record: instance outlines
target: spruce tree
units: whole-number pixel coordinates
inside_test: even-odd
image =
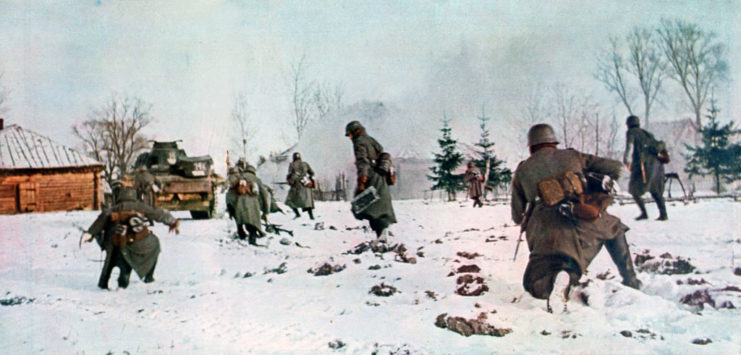
[[[489,168],[486,186],[493,188],[497,188],[510,182],[512,177],[512,173],[510,169],[503,167],[504,161],[497,158],[494,152],[494,147],[495,143],[489,140],[490,133],[487,127],[487,122],[491,119],[485,115],[483,107],[482,114],[477,118],[480,121],[481,135],[475,146],[479,148],[477,151],[479,153],[480,159],[474,161],[475,166],[481,170],[483,174],[487,174],[486,167],[488,162]],[[486,197],[486,189],[484,193]]]
[[[685,144],[689,153],[684,155],[687,165],[684,170],[689,174],[690,178],[694,175],[706,176],[711,174],[714,180],[716,193],[721,194],[721,181],[728,183],[741,179],[741,144],[731,143],[731,138],[741,132],[734,128],[734,122],[723,125],[717,122],[717,115],[720,111],[713,100],[707,114],[708,122],[700,131],[702,138],[702,144],[694,147]]]
[[[433,174],[426,177],[435,183],[431,190],[445,190],[448,195],[448,201],[455,201],[456,197],[456,192],[463,189],[463,175],[454,175],[454,171],[459,167],[463,160],[463,154],[457,151],[456,145],[457,141],[452,138],[452,129],[449,125],[450,121],[444,114],[443,119],[442,136],[438,141],[441,151],[442,152],[434,154],[434,161],[437,165],[429,168]]]

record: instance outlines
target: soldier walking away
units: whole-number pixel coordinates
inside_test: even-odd
[[[243,240],[247,238],[250,245],[257,245],[256,238],[265,234],[262,229],[261,223],[261,219],[267,221],[267,216],[270,210],[270,195],[260,179],[255,175],[256,169],[251,165],[245,162],[243,165],[244,172],[239,172],[239,169],[232,170],[229,179],[230,187],[226,197],[227,207],[229,215],[235,220],[237,227],[238,238]]]
[[[626,134],[626,149],[623,157],[623,161],[630,172],[629,191],[639,208],[641,213],[635,220],[643,220],[648,218],[644,201],[641,196],[647,192],[651,194],[659,210],[659,216],[657,220],[664,221],[668,219],[665,201],[663,197],[665,176],[663,163],[659,159],[658,154],[666,149],[661,142],[657,141],[651,133],[641,128],[638,116],[631,115],[627,118],[626,123],[628,130]],[[633,160],[628,161],[630,155]]]
[[[467,169],[464,176],[464,179],[468,185],[468,189],[469,197],[474,200],[473,207],[482,207],[483,205],[481,198],[483,195],[483,184],[484,178],[479,169],[475,165],[473,161],[470,161],[467,166]]]
[[[130,274],[133,269],[146,284],[154,281],[154,273],[160,251],[160,245],[158,237],[147,228],[150,220],[156,221],[168,225],[170,232],[179,233],[178,229],[179,223],[168,211],[153,207],[137,200],[136,189],[125,187],[119,193],[118,200],[111,208],[103,211],[82,236],[81,240],[87,243],[95,239],[101,248],[106,251],[106,259],[97,285],[102,289],[107,289],[109,280],[114,267],[119,267],[118,288],[125,288],[129,285]]]
[[[599,191],[610,189],[607,177],[617,180],[623,166],[619,161],[597,157],[570,149],[557,149],[558,142],[551,126],[544,124],[536,124],[528,131],[528,143],[531,156],[518,165],[512,183],[511,211],[514,222],[523,226],[530,253],[523,279],[523,286],[533,297],[548,300],[549,311],[551,295],[556,295],[556,300],[567,301],[569,289],[575,284],[604,245],[618,269],[624,285],[638,289],[642,285],[636,276],[625,234],[628,229],[617,217],[611,215],[604,210],[609,202],[609,195]],[[585,176],[598,176],[598,188],[591,187],[583,181]],[[599,208],[584,203],[592,203],[591,196],[602,197]],[[579,198],[575,201],[563,199],[569,189]],[[554,292],[554,282],[558,288]],[[591,214],[585,215],[584,210]]]
[[[394,212],[386,175],[389,172],[379,169],[379,158],[383,152],[383,147],[373,138],[367,135],[364,127],[357,121],[352,121],[346,125],[346,135],[352,141],[357,171],[357,185],[354,194],[356,196],[371,186],[376,189],[379,199],[360,213],[354,214],[356,218],[360,220],[364,219],[369,221],[371,229],[375,232],[380,241],[386,241],[388,237],[387,227],[397,221]]]
[[[136,189],[138,199],[146,204],[150,206],[155,206],[155,179],[153,175],[147,171],[147,167],[141,166],[143,167],[138,168],[136,172],[134,184],[134,188]]]
[[[314,220],[313,210],[314,208],[314,202],[312,194],[312,190],[314,187],[314,172],[308,163],[302,161],[300,153],[295,152],[286,177],[287,183],[291,186],[287,196],[285,204],[291,208],[295,214],[295,219],[300,217],[299,207],[309,214],[310,220]]]

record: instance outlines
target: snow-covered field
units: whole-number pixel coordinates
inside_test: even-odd
[[[610,209],[632,228],[627,237],[634,255],[648,250],[653,262],[686,260],[697,269],[690,274],[664,275],[645,271],[638,274],[645,287],[640,291],[623,287],[606,250],[591,265],[587,278],[592,280],[585,289],[588,305],[572,299],[567,313],[550,314],[545,311],[545,302],[531,298],[520,285],[527,258],[527,246],[523,242],[516,262],[511,261],[519,231],[509,220],[509,206],[504,204],[475,209],[466,203],[395,201],[399,223],[393,226],[391,243],[403,243],[416,263],[403,262],[395,253],[344,254],[360,243],[372,239],[371,233],[360,228],[366,224],[353,219],[346,203],[317,203],[318,227],[306,217],[293,221],[289,215],[271,215],[272,221],[294,231],[296,236],[280,235],[257,240],[267,248],[248,247],[231,239],[235,231],[233,222],[223,217],[206,221],[182,220],[180,235],[168,234],[164,225],[154,227],[163,247],[153,284],[144,284],[133,274],[129,289],[116,289],[115,270],[107,292],[96,287],[103,256],[94,242],[78,250],[79,226],[88,227],[98,212],[75,212],[0,216],[0,354],[47,353],[362,353],[688,353],[741,354],[741,313],[729,305],[741,306],[741,276],[734,275],[734,253],[741,253],[740,203],[721,199],[690,204],[670,203],[668,222],[632,221],[637,212],[636,205],[614,206]],[[484,312],[486,324],[513,330],[502,337],[475,335],[468,337],[435,326],[436,318],[443,313],[472,320]],[[489,290],[478,296],[456,295],[457,268],[474,263]],[[683,296],[705,290],[715,304],[702,307],[682,304]],[[327,262],[345,269],[327,276],[315,276],[306,270]],[[371,287],[383,284],[395,287],[399,292],[385,298],[371,294]],[[482,254],[469,260],[457,253]],[[279,244],[280,238],[289,238],[292,245]],[[649,213],[656,218],[656,207],[649,204]],[[735,267],[741,267],[741,257],[735,256]]]

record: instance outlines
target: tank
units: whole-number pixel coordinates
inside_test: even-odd
[[[184,150],[179,148],[177,141],[167,142],[154,141],[151,151],[140,154],[135,161],[134,170],[144,167],[155,177],[155,206],[169,210],[188,210],[194,219],[207,219],[213,217],[215,209],[215,189],[224,179],[212,171],[213,159],[209,155],[193,157],[188,157]]]

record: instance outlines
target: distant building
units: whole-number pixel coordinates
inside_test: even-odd
[[[87,157],[74,150],[59,144],[48,138],[37,133],[26,130],[17,125],[4,126],[4,120],[0,118],[0,214],[99,209],[103,196],[101,174],[103,164]]]

